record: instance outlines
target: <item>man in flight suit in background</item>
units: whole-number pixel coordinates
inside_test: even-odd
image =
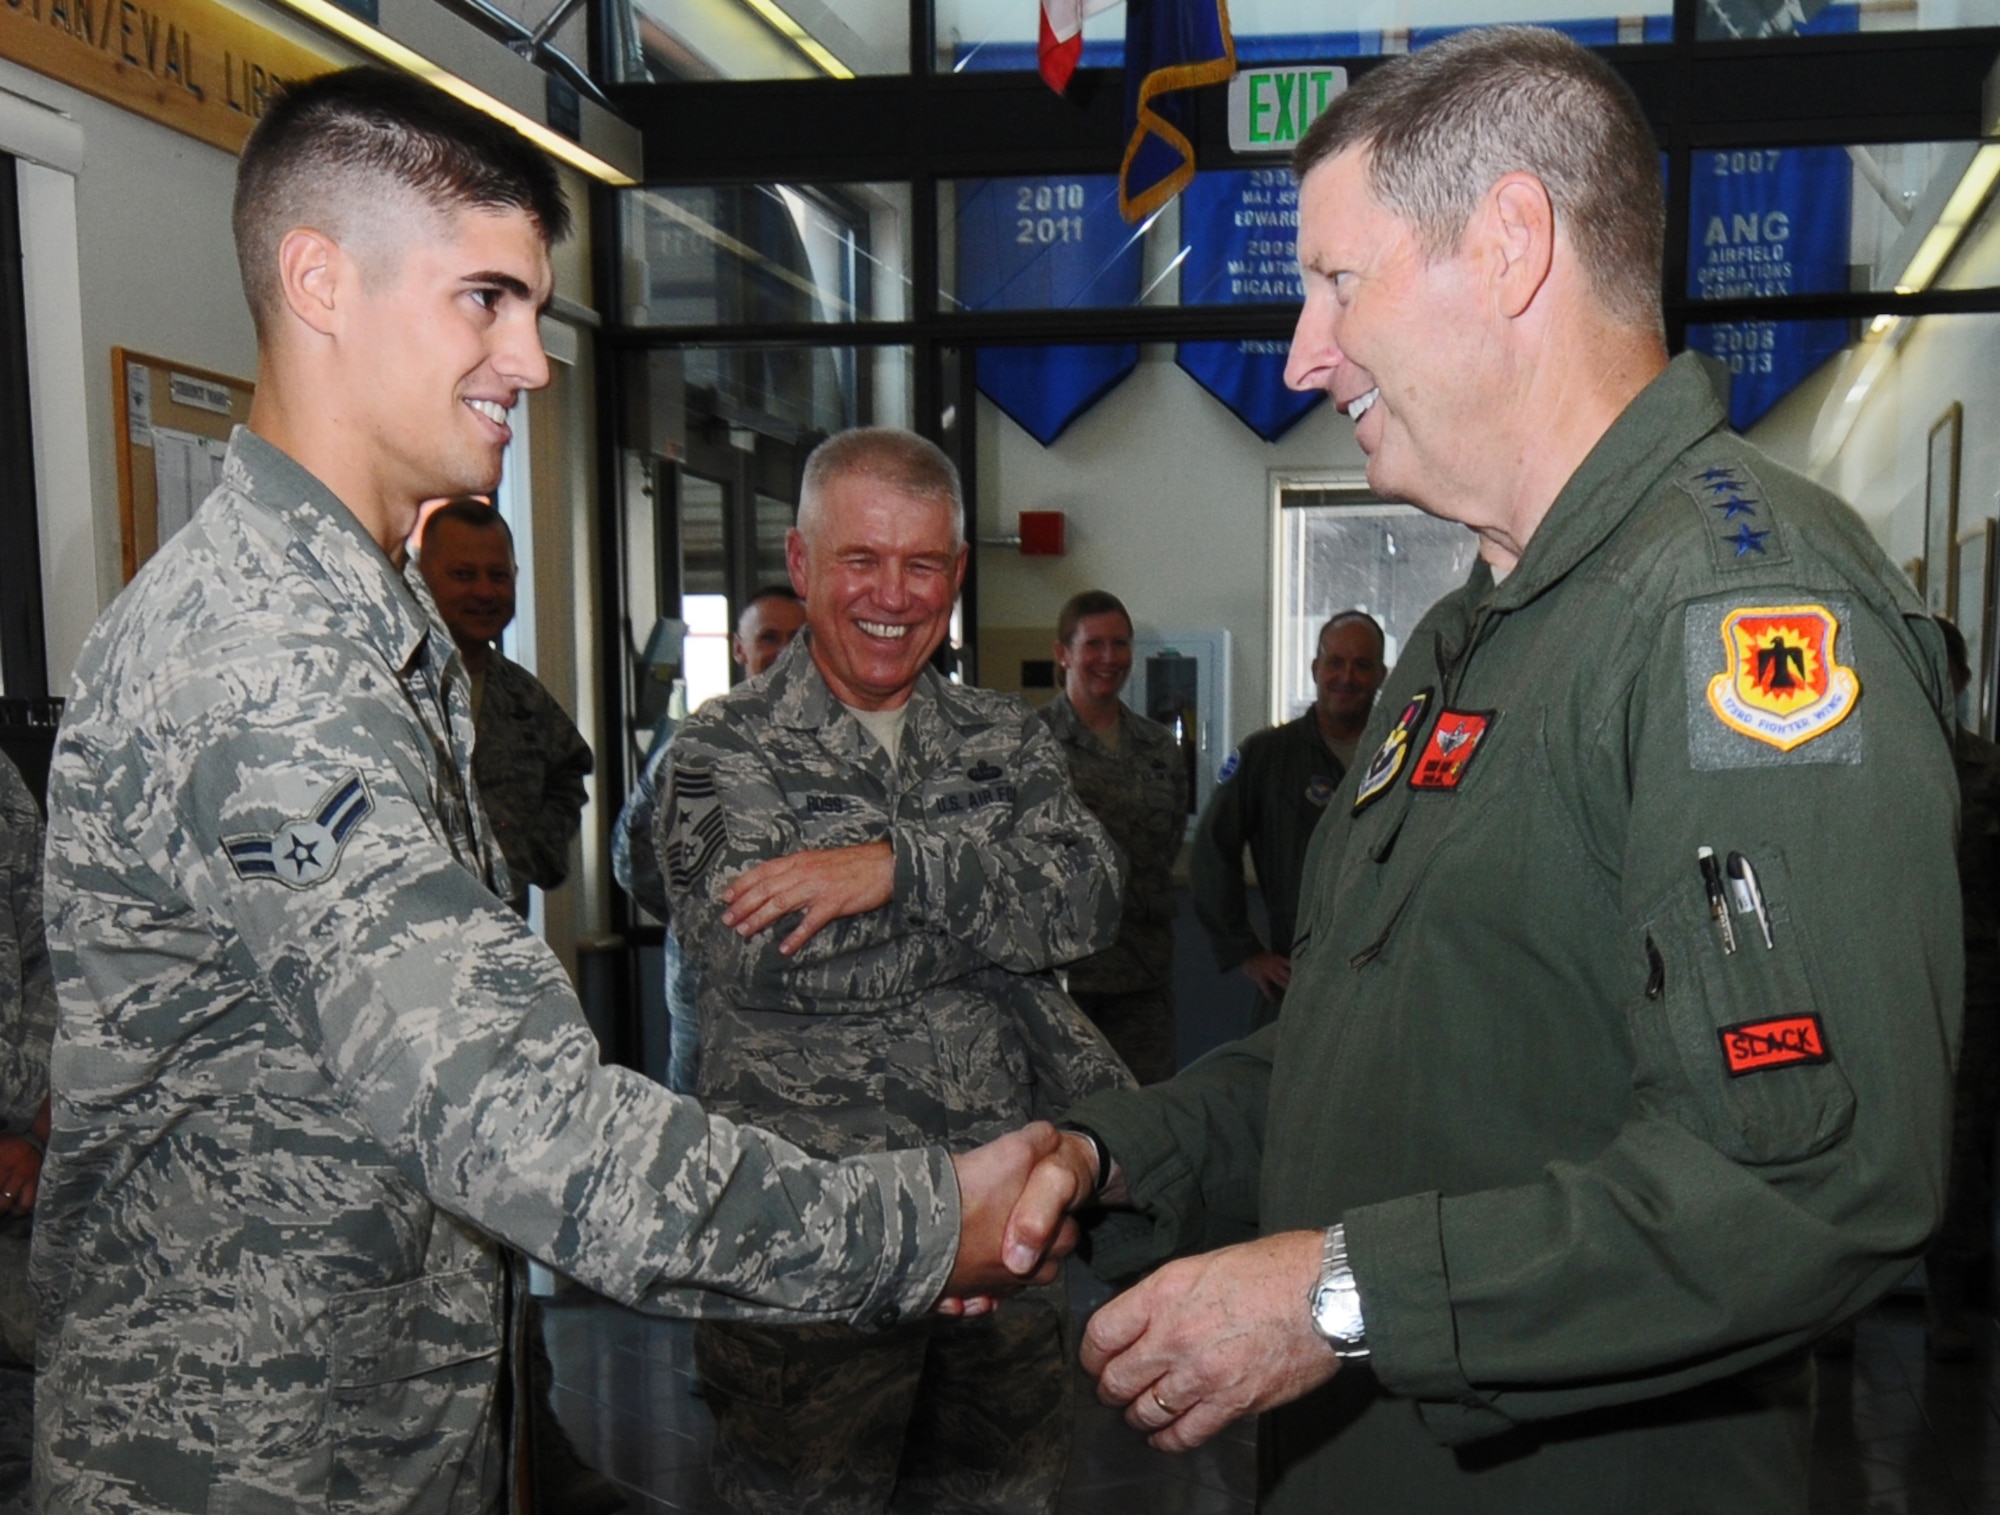
[[[1288,723],[1252,734],[1224,763],[1216,788],[1198,822],[1190,859],[1190,894],[1221,971],[1240,968],[1258,989],[1250,1023],[1253,1030],[1275,1018],[1291,975],[1290,952],[1295,933],[1306,854],[1319,819],[1349,767],[1385,674],[1383,628],[1367,613],[1351,609],[1332,616],[1320,629],[1312,672],[1317,693],[1312,708]],[[1260,938],[1250,915],[1243,859],[1247,844],[1267,914],[1269,938]]]
[[[1082,1355],[1103,1396],[1163,1449],[1187,1449],[1243,1413],[1262,1412],[1265,1513],[1804,1515],[1816,1337],[1905,1278],[1940,1219],[1961,979],[1948,680],[1939,629],[1851,509],[1734,436],[1699,358],[1666,356],[1660,306],[1664,218],[1656,143],[1628,89],[1602,60],[1550,30],[1499,27],[1460,34],[1374,69],[1316,119],[1297,152],[1304,301],[1287,374],[1353,419],[1373,490],[1469,525],[1481,540],[1472,575],[1415,628],[1309,857],[1292,981],[1279,1020],[1159,1086],[1092,1097],[1016,1219],[1029,1247],[1050,1198],[1074,1202],[1109,1180],[1092,1265],[1120,1273],[1185,1252],[1093,1316]]]
[[[553,290],[548,248],[569,220],[552,165],[507,129],[408,76],[354,68],[295,85],[263,115],[240,161],[234,227],[260,354],[250,422],[233,435],[221,484],[99,620],[79,659],[51,777],[47,905],[60,1012],[51,1070],[55,1108],[31,1262],[40,1314],[35,1507],[49,1515],[375,1508],[484,1515],[501,1507],[510,1459],[502,1384],[519,1359],[507,1248],[519,1248],[615,1300],[658,1311],[880,1323],[927,1310],[941,1291],[1000,1286],[998,1216],[1052,1132],[953,1158],[940,1147],[818,1162],[783,1140],[715,1118],[633,1073],[603,1065],[560,964],[488,887],[498,856],[473,790],[467,670],[401,555],[424,500],[494,487],[515,402],[549,377],[537,321]]]
[[[1019,698],[948,683],[928,664],[947,631],[967,558],[957,470],[936,446],[908,432],[875,427],[834,435],[809,457],[786,556],[808,625],[766,675],[707,701],[675,735],[659,842],[676,932],[698,975],[702,1032],[699,1094],[712,1110],[765,1125],[826,1158],[941,1140],[955,1151],[1130,1078],[1112,1050],[1057,986],[1053,968],[1108,946],[1117,931],[1123,876],[1114,844],[1072,791],[1061,749]],[[914,1320],[870,1336],[841,1325],[781,1327],[705,1321],[696,1331],[696,1358],[716,1417],[715,1480],[736,1509],[770,1514],[972,1510],[1028,1515],[1054,1508],[1072,1429],[1062,1322],[1054,1301],[1029,1295],[977,1320]]]
[[[510,906],[525,914],[530,884],[548,890],[565,881],[593,766],[592,753],[573,721],[536,677],[500,652],[497,640],[515,616],[517,567],[511,530],[497,510],[477,499],[457,498],[434,510],[425,521],[418,566],[469,674],[475,733],[473,771],[480,798],[507,866]]]

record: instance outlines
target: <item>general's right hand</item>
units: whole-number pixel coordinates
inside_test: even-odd
[[[1074,1249],[1080,1232],[1061,1201],[1074,1183],[1066,1174],[1065,1137],[1047,1122],[1036,1122],[952,1159],[960,1190],[961,1225],[958,1252],[940,1304],[943,1313],[976,1314],[991,1308],[998,1299],[1029,1285],[1053,1282],[1061,1259]],[[1089,1156],[1085,1157],[1084,1195],[1089,1194]]]
[[[1253,954],[1240,965],[1241,970],[1255,983],[1265,1001],[1274,1002],[1280,1000],[1290,981],[1292,969],[1290,958],[1269,950]]]

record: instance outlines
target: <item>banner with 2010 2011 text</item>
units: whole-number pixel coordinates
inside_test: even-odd
[[[1299,304],[1304,298],[1296,260],[1298,192],[1288,168],[1202,171],[1181,193],[1183,259],[1181,271],[1181,305]],[[1180,343],[1176,355],[1177,364],[1262,439],[1274,442],[1323,400],[1321,392],[1294,393],[1283,382],[1290,343],[1280,338]]]
[[[957,303],[969,310],[1048,310],[1129,307],[1138,303],[1142,268],[1141,236],[1120,216],[1116,175],[1072,175],[961,181],[957,187]],[[1138,345],[1128,344],[989,346],[975,350],[976,385],[997,406],[1045,447],[1131,373],[1138,363]]]
[[[1758,148],[1694,153],[1690,191],[1689,293],[1695,300],[1747,298],[1845,290],[1850,256],[1853,167],[1845,148]],[[1756,423],[1811,373],[1848,344],[1848,323],[1838,319],[1811,321],[1752,321],[1690,325],[1688,346],[1715,355],[1732,373],[1730,421],[1740,431]],[[1689,313],[1698,322],[1698,306]]]

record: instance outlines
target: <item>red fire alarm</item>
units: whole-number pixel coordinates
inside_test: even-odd
[[[1022,511],[1019,516],[1019,550],[1022,555],[1061,556],[1065,551],[1065,514],[1060,511]]]

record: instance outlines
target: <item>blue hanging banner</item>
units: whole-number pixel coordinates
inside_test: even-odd
[[[970,310],[1044,310],[1086,307],[1128,308],[1138,303],[1143,260],[1139,235],[1123,223],[1118,208],[1118,180],[1113,174],[961,181],[957,188],[957,301]],[[994,404],[1045,446],[1127,376],[1138,364],[1137,344],[984,348],[974,351],[976,384]]]
[[[1304,297],[1296,260],[1299,191],[1287,168],[1203,172],[1182,192],[1182,306],[1235,304],[1298,305]],[[1325,398],[1320,391],[1294,392],[1283,383],[1290,344],[1282,340],[1183,342],[1177,347],[1177,364],[1265,441],[1276,441]]]
[[[1847,287],[1853,169],[1845,148],[1738,149],[1695,153],[1691,165],[1689,294],[1696,299],[1728,299],[1843,290]],[[1749,428],[1808,375],[1848,344],[1848,322],[1837,320],[1731,322],[1689,327],[1688,346],[1720,359],[1732,373],[1730,420],[1739,431]]]

